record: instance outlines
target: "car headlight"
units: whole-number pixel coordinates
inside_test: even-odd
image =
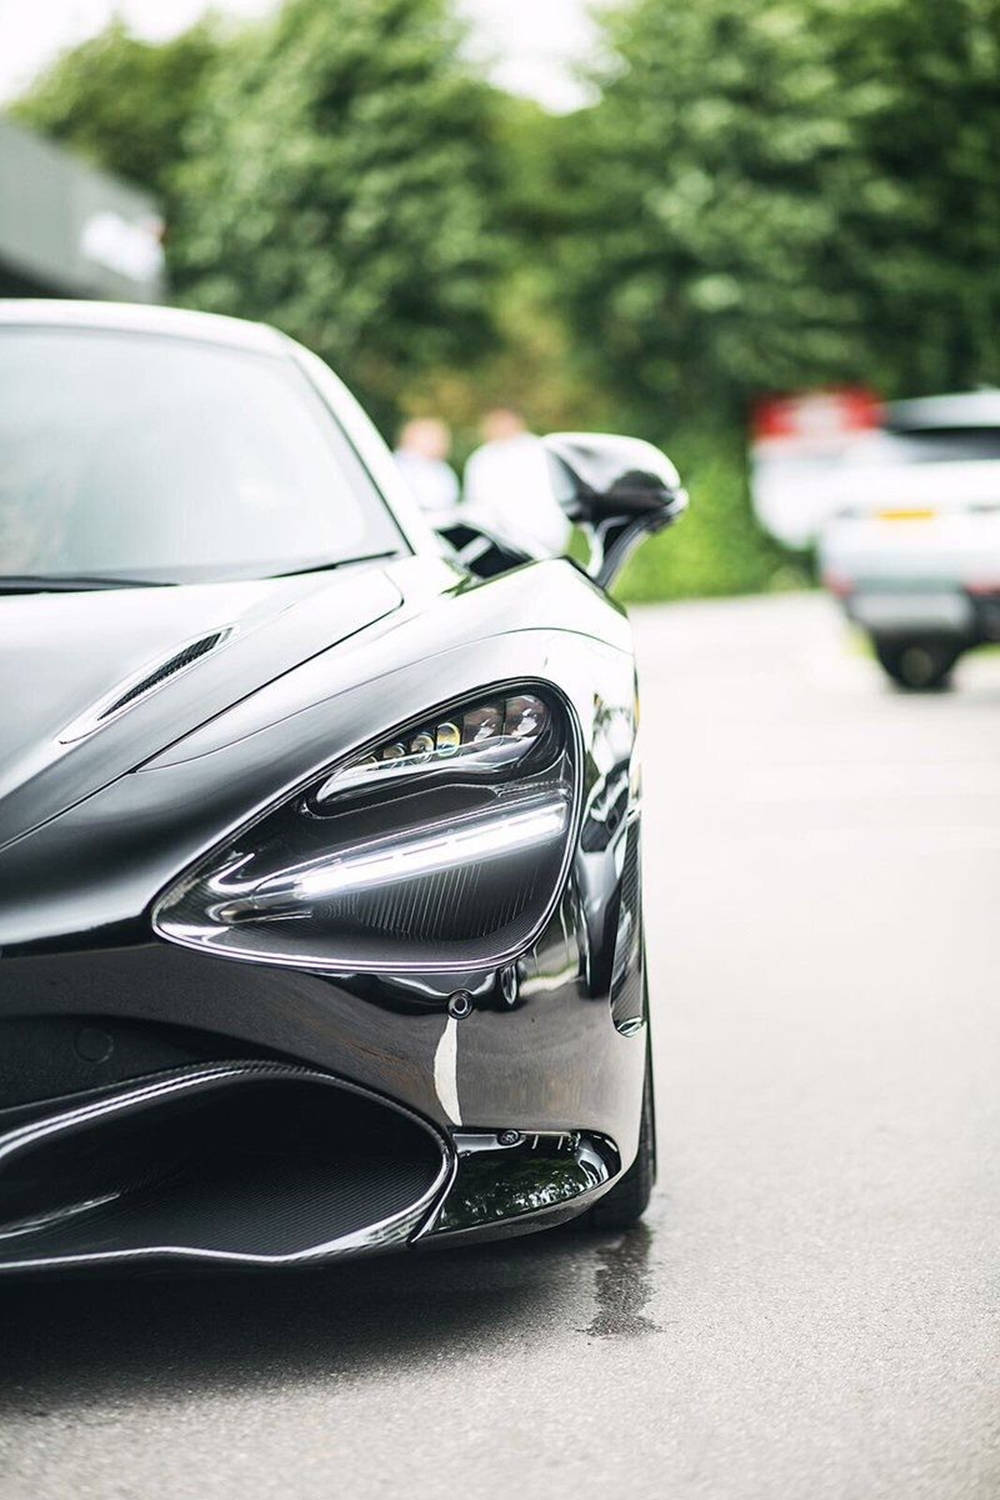
[[[555,902],[567,864],[575,797],[575,759],[570,714],[554,693],[528,686],[499,690],[430,715],[401,728],[283,799],[193,868],[160,899],[153,912],[154,928],[164,938],[226,956],[329,970],[467,969],[504,962],[530,943]]]

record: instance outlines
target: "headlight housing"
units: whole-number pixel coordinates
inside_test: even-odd
[[[515,685],[485,693],[413,720],[281,800],[201,861],[163,896],[154,909],[154,927],[162,937],[224,956],[330,971],[466,970],[503,963],[527,946],[539,932],[560,889],[568,860],[575,808],[576,758],[570,710],[553,691],[533,685]]]

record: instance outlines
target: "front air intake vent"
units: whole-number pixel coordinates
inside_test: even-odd
[[[49,1111],[0,1134],[0,1272],[145,1263],[250,1266],[309,1265],[350,1253],[403,1247],[422,1223],[451,1175],[449,1144],[434,1128],[402,1107],[322,1072],[274,1062],[235,1059],[141,1077],[110,1090],[54,1101]]]
[[[142,698],[155,691],[170,679],[187,670],[196,662],[219,648],[232,635],[233,627],[226,626],[188,642],[165,659],[149,664],[117,686],[114,690],[64,729],[59,736],[60,743],[66,744],[83,738],[117,717]]]

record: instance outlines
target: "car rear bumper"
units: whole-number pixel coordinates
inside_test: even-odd
[[[887,589],[884,585],[861,582],[845,599],[845,608],[853,621],[874,634],[932,633],[967,638],[975,638],[976,607],[971,597],[962,590],[923,587]]]
[[[877,517],[838,518],[827,525],[820,540],[820,562],[823,581],[843,601],[849,617],[873,634],[941,634],[971,642],[1000,639],[1000,518],[991,512],[983,515],[958,514],[888,520]]]
[[[917,583],[911,587],[886,585],[883,581],[862,579],[848,589],[837,588],[848,618],[874,636],[942,636],[971,645],[1000,640],[1000,590],[979,594],[960,587],[931,586]]]

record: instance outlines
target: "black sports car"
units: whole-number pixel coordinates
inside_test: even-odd
[[[444,541],[427,527],[368,418],[320,360],[270,328],[176,310],[11,300],[0,307],[0,1270],[145,1263],[298,1265],[365,1251],[521,1233],[588,1211],[600,1224],[625,1225],[644,1210],[655,1172],[655,1138],[641,911],[636,686],[629,622],[603,590],[636,539],[674,519],[687,502],[671,464],[635,439],[562,435],[546,439],[555,496],[591,537],[591,576],[568,559],[528,560],[463,520]]]

